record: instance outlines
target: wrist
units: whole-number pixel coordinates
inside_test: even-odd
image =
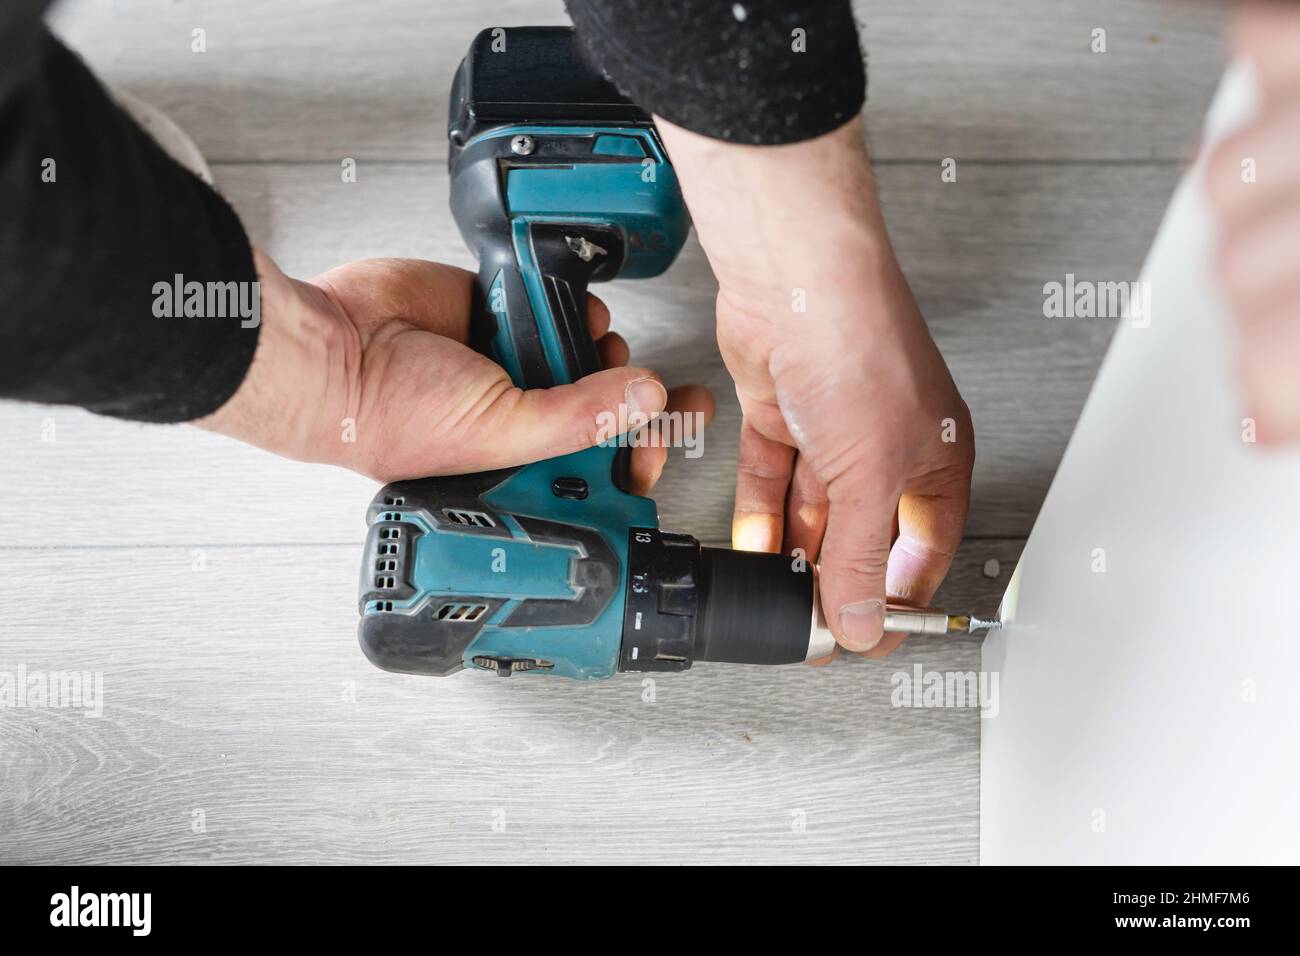
[[[361,353],[355,330],[338,305],[319,287],[287,277],[269,257],[254,249],[261,301],[261,326],[257,347],[240,387],[215,413],[192,423],[276,453],[301,460],[325,460],[319,450],[331,446],[330,436],[337,438],[338,428],[334,423],[347,417],[355,402],[355,357]]]
[[[787,312],[796,289],[852,289],[856,293],[891,280],[898,268],[877,199],[873,172],[867,155],[860,117],[834,131],[812,140],[780,146],[743,146],[708,138],[656,120],[681,182],[699,239],[724,294],[750,302],[783,306]]]

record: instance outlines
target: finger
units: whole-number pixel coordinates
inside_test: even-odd
[[[710,389],[701,384],[687,384],[669,390],[668,411],[678,413],[667,417],[658,424],[666,436],[669,447],[679,447],[684,449],[689,457],[698,457],[702,450],[702,432],[713,420],[716,409],[716,402]]]
[[[927,606],[945,577],[961,542],[969,504],[971,479],[975,458],[975,435],[968,408],[954,395],[952,412],[942,420],[956,425],[950,440],[939,444],[943,457],[931,462],[928,469],[908,480],[899,499],[897,533],[891,551],[885,589],[890,598],[911,606]]]
[[[659,480],[668,459],[668,447],[657,443],[633,448],[628,473],[630,485],[629,489],[632,494],[647,496]]]
[[[1300,136],[1300,107],[1290,107],[1272,114],[1225,139],[1210,155],[1205,172],[1206,191],[1221,219],[1225,240],[1253,226],[1255,220],[1278,208],[1300,202],[1300,180],[1290,159]]]
[[[617,333],[609,332],[596,341],[597,350],[604,368],[609,368],[625,366],[630,358],[630,349],[625,340]]]
[[[474,470],[489,470],[569,454],[616,435],[621,422],[638,422],[662,412],[667,400],[667,392],[650,370],[634,367],[605,369],[570,384],[550,388],[522,390],[504,383],[479,405],[465,429],[464,443],[474,451]]]
[[[880,644],[883,632],[887,566],[890,552],[891,525],[899,491],[877,476],[855,477],[855,484],[833,483],[828,490],[829,506],[827,529],[822,543],[819,580],[822,605],[827,613],[827,622],[838,643],[850,651],[860,652],[870,650]]]
[[[587,294],[587,318],[590,335],[595,340],[600,340],[608,333],[611,323],[611,315],[607,305],[595,295]]]
[[[1279,0],[1252,0],[1239,5],[1233,31],[1233,46],[1236,51],[1252,60],[1259,75],[1266,102],[1300,88],[1300,56],[1296,52],[1300,47],[1300,5]]]
[[[754,428],[747,413],[741,425],[732,531],[733,547],[739,550],[773,552],[781,550],[786,496],[792,473],[795,449],[791,446],[770,439]]]
[[[910,635],[897,632],[886,632],[880,641],[875,646],[859,655],[869,659],[879,659],[889,655],[905,642]]]
[[[1296,292],[1300,290],[1300,242],[1300,203],[1276,209],[1258,218],[1251,227],[1224,241],[1220,256],[1219,269],[1224,288],[1234,308],[1242,313],[1268,309],[1278,301],[1295,301]]]
[[[661,476],[670,448],[682,448],[685,455],[695,457],[693,453],[702,448],[702,430],[713,419],[715,404],[711,392],[703,385],[686,385],[669,390],[666,414],[659,416],[647,430],[655,444],[634,447],[629,468],[629,474],[632,494],[648,495]]]
[[[968,473],[964,479],[955,471],[951,475],[929,477],[909,487],[899,500],[899,533],[891,549],[886,580],[886,592],[890,600],[916,607],[928,606],[946,575],[960,545],[968,504]]]
[[[829,505],[824,485],[818,480],[806,458],[797,453],[785,511],[783,551],[793,555],[797,552],[808,562],[817,562],[826,527]]]
[[[821,658],[805,662],[808,666],[817,667],[823,667],[831,663],[837,658],[840,646],[836,645],[829,654]]]
[[[1239,362],[1246,400],[1247,414],[1255,422],[1256,440],[1265,446],[1300,442],[1300,288],[1296,288],[1289,300],[1279,300],[1264,311],[1245,316],[1240,324]]]
[[[308,282],[325,291],[356,324],[365,345],[379,327],[396,320],[465,343],[468,339],[474,275],[464,269],[425,260],[388,258],[356,261],[331,269]]]

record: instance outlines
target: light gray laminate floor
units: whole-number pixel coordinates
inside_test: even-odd
[[[635,675],[595,685],[462,674],[444,681],[386,675],[366,664],[355,644],[355,575],[371,482],[336,470],[289,463],[207,433],[102,420],[74,410],[0,403],[0,669],[102,671],[103,717],[50,709],[0,709],[0,862],[767,861],[976,862],[980,718],[975,710],[911,710],[890,705],[895,671],[978,669],[974,643],[914,640],[886,663],[843,660],[825,670],[702,667],[656,683],[652,702]],[[991,611],[1001,595],[1109,339],[1111,321],[1044,319],[1042,285],[1070,274],[1098,280],[1134,280],[1222,66],[1218,4],[1122,0],[866,0],[859,5],[872,76],[867,121],[891,230],[920,302],[975,416],[980,451],[967,539],[941,601]],[[563,22],[559,2],[312,1],[72,0],[56,13],[59,29],[105,78],[162,107],[194,136],[255,239],[295,275],[367,255],[427,256],[470,266],[446,211],[445,90],[456,61],[480,26]],[[711,335],[712,278],[694,243],[665,278],[602,289],[638,361],[660,368],[669,382],[708,381],[722,401],[702,459],[673,459],[657,494],[664,524],[717,543],[727,539],[737,414]],[[357,183],[339,181],[343,158],[358,160]],[[940,162],[957,159],[958,182],[940,182]],[[192,29],[206,30],[207,53],[190,52]],[[1106,29],[1107,53],[1091,52],[1093,29]]]

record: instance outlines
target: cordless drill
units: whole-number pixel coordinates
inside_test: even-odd
[[[690,535],[660,531],[655,502],[628,492],[628,442],[614,441],[561,457],[479,474],[400,481],[385,486],[371,503],[360,590],[360,645],[373,663],[396,672],[445,675],[466,667],[506,676],[518,672],[597,680],[621,671],[682,671],[698,660],[764,664],[798,663],[830,653],[832,639],[817,617],[813,567],[788,557],[703,547]],[[459,229],[480,263],[471,327],[471,346],[500,364],[522,389],[569,383],[602,367],[586,322],[587,287],[592,281],[658,276],[674,262],[690,224],[677,179],[651,121],[585,61],[569,28],[522,28],[480,33],[456,74],[449,111],[451,208]]]

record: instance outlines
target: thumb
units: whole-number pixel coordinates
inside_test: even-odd
[[[638,427],[664,410],[668,393],[653,372],[643,368],[623,367],[596,372],[570,384],[526,391],[513,386],[503,391],[477,416],[468,439],[478,451],[474,468],[485,470],[512,466],[577,452],[620,434],[620,430]]]
[[[829,625],[839,644],[852,652],[865,652],[879,644],[883,635],[886,594],[886,579],[897,493],[884,487],[856,489],[847,494],[833,486],[827,490],[830,503],[826,532],[821,549],[819,575],[821,603]]]
[[[898,536],[892,546],[886,593],[909,605],[921,607],[928,606],[945,577],[961,543],[969,500],[970,475],[974,456],[962,456],[953,466],[915,479],[907,485],[898,505]]]

